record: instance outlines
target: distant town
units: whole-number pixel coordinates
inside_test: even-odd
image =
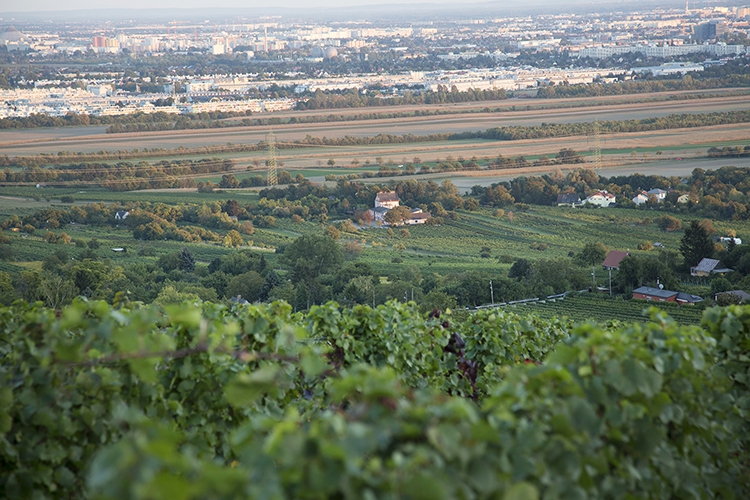
[[[279,18],[237,19],[223,24],[176,20],[166,23],[142,23],[134,27],[133,22],[37,24],[0,19],[0,55],[7,64],[0,74],[0,118],[23,118],[35,115],[64,116],[71,114],[102,116],[160,112],[178,114],[213,112],[255,114],[296,109],[314,94],[355,92],[383,101],[409,93],[488,91],[506,92],[518,96],[532,95],[543,87],[580,84],[609,84],[629,80],[694,74],[749,54],[750,7],[694,6],[687,4],[685,9],[660,9],[638,12],[542,15],[524,17],[403,22],[395,26],[373,21],[318,23]]]

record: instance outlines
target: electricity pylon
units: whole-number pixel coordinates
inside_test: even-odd
[[[272,131],[266,136],[266,142],[268,146],[267,173],[267,185],[274,186],[278,184],[277,171],[277,165],[276,152],[275,137]]]

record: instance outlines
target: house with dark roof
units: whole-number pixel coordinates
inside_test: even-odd
[[[389,209],[385,207],[380,206],[372,209],[368,211],[371,217],[373,222],[378,222],[383,223],[385,215]]]
[[[129,214],[129,211],[121,210],[122,211],[117,211],[114,216],[115,220],[125,220]]]
[[[732,291],[728,291],[716,293],[714,296],[714,300],[718,300],[720,296],[724,295],[728,295],[737,298],[742,303],[746,303],[750,302],[750,294],[742,290],[734,290]]]
[[[703,258],[697,266],[689,268],[692,276],[704,277],[709,276],[712,274],[725,274],[732,271],[719,261],[715,259]]]
[[[686,293],[682,292],[679,292],[676,298],[676,302],[679,304],[693,305],[694,304],[703,301],[703,298],[699,296]]]
[[[416,208],[411,210],[410,217],[406,219],[405,223],[411,225],[424,224],[427,220],[431,218],[431,214],[428,212],[424,212],[421,208]]]
[[[676,302],[678,293],[679,292],[643,286],[633,290],[633,299],[640,300],[644,300],[662,302]]]
[[[703,300],[700,296],[679,292],[657,288],[643,286],[633,291],[633,299],[640,300],[644,300],[658,302],[668,302],[682,304],[692,305]]]
[[[620,263],[625,257],[629,256],[629,252],[625,251],[615,251],[613,250],[608,253],[602,265],[605,270],[619,270]]]
[[[557,206],[566,206],[577,207],[583,204],[580,197],[577,193],[570,193],[568,194],[559,194],[557,198]]]

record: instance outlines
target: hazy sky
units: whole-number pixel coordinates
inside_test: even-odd
[[[293,8],[298,7],[309,7],[316,5],[323,7],[331,7],[396,3],[400,5],[432,3],[436,4],[455,3],[455,0],[406,0],[397,2],[393,0],[318,0],[314,2],[303,0],[276,0],[272,2],[255,0],[159,0],[129,0],[125,2],[110,3],[99,0],[7,0],[1,2],[0,11],[10,12],[17,11],[43,11],[114,8],[134,8],[138,9],[147,8],[247,8],[268,7],[272,6]]]

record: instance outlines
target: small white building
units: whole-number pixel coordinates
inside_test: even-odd
[[[728,236],[726,237],[720,237],[719,240],[722,243],[728,243],[732,242],[736,245],[738,245],[742,244],[742,242],[741,238]]]
[[[606,191],[607,190],[601,190],[593,193],[585,199],[585,203],[589,203],[601,207],[608,207],[615,204],[617,198],[613,194]]]
[[[637,206],[641,205],[647,202],[648,200],[648,196],[645,192],[641,192],[633,198],[632,199],[633,203]]]
[[[423,212],[421,208],[416,208],[411,210],[410,218],[405,221],[406,224],[413,225],[424,224],[427,220],[431,218],[431,214],[428,212]]]

